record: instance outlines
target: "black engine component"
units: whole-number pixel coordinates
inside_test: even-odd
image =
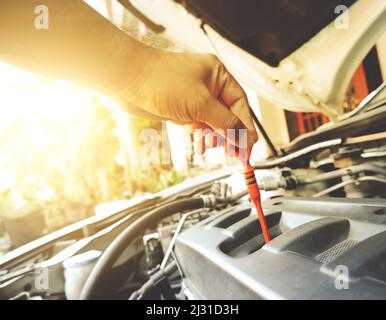
[[[275,198],[264,203],[267,220],[273,239],[268,245],[264,245],[256,213],[252,212],[249,204],[243,204],[227,209],[181,233],[177,241],[175,250],[178,263],[183,272],[183,281],[187,292],[196,298],[205,299],[386,299],[386,201],[373,199],[349,199],[327,198],[323,199],[289,198]]]

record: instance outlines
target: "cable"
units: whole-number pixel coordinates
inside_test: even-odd
[[[80,298],[82,300],[98,299],[102,297],[104,292],[104,279],[109,278],[114,264],[124,250],[139,236],[144,233],[146,229],[150,228],[156,224],[161,220],[175,213],[187,210],[191,210],[203,208],[208,204],[208,201],[202,198],[193,198],[176,201],[153,210],[141,217],[128,227],[112,242],[99,259],[90,274],[83,288]]]
[[[271,151],[272,154],[274,158],[277,158],[279,156],[278,152],[272,142],[268,135],[263,126],[252,109],[253,108],[250,108],[252,116],[253,119],[255,124],[258,128],[263,137],[267,144],[267,145]]]
[[[177,264],[175,260],[169,264],[152,275],[149,280],[142,285],[141,288],[133,292],[130,296],[128,300],[140,300],[150,291],[159,284],[169,277],[173,272],[177,270]]]
[[[160,266],[160,270],[165,268],[168,261],[171,256],[172,251],[176,242],[177,238],[183,227],[187,218],[192,215],[199,213],[197,212],[202,212],[202,209],[197,209],[199,210],[194,210],[187,213],[183,215],[178,224],[171,241],[170,242],[163,259]]]
[[[372,176],[367,176],[363,177],[360,177],[356,179],[352,179],[344,181],[326,189],[318,193],[313,195],[313,197],[320,197],[325,195],[329,193],[344,187],[347,185],[357,183],[368,181],[377,182],[381,183],[386,184],[386,179],[381,178]]]
[[[373,173],[386,176],[386,170],[380,166],[374,164],[370,164],[364,163],[366,164],[361,164],[328,172],[319,174],[313,177],[297,178],[297,185],[302,185],[311,184],[315,183],[334,179],[339,178],[343,176],[351,176],[356,175],[363,172]]]
[[[341,138],[330,140],[317,143],[297,151],[279,158],[268,161],[264,161],[257,163],[253,165],[255,169],[268,169],[276,167],[284,166],[289,162],[306,155],[319,150],[332,147],[337,146],[343,143],[343,140]]]

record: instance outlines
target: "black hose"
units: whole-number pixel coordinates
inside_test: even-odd
[[[95,266],[91,272],[83,288],[80,298],[82,300],[102,299],[106,295],[106,291],[104,287],[104,280],[109,278],[113,266],[124,250],[139,236],[145,232],[145,230],[159,223],[159,221],[175,213],[187,210],[193,210],[205,207],[203,198],[191,198],[189,199],[179,200],[155,209],[141,217],[129,226],[111,243],[98,260]]]

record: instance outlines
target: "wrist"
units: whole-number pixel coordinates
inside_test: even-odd
[[[140,43],[134,40],[136,42],[134,46],[129,46],[125,51],[125,53],[120,55],[116,70],[116,77],[114,80],[114,91],[120,96],[128,100],[136,94],[143,86],[146,81],[151,75],[156,65],[160,61],[163,54],[163,51]]]

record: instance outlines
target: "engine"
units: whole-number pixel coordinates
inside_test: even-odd
[[[304,168],[294,165],[259,172],[258,179],[260,187],[265,190],[263,206],[273,241],[265,245],[255,209],[246,196],[232,205],[208,212],[208,217],[182,231],[180,227],[175,227],[174,257],[181,277],[179,284],[180,294],[187,299],[373,299],[386,298],[386,223],[385,152],[382,135],[378,134],[358,139],[347,145],[320,151],[307,159],[310,167]],[[300,164],[304,158],[303,154],[295,163]]]
[[[262,192],[263,206],[272,240],[264,245],[258,218],[247,194],[240,168],[227,168],[218,172],[194,179],[145,199],[134,199],[130,206],[121,211],[83,221],[28,244],[0,259],[0,297],[6,299],[241,299],[386,299],[386,135],[384,131],[386,112],[383,107],[376,106],[363,113],[296,140],[286,148],[279,151],[279,156],[254,164],[257,181]],[[50,286],[44,286],[45,276],[49,279]]]
[[[386,299],[386,250],[384,245],[386,238],[385,216],[379,213],[379,208],[386,206],[384,201],[371,200],[348,201],[344,199],[337,200],[297,198],[274,198],[265,203],[265,213],[273,239],[269,244],[264,245],[256,214],[249,204],[241,204],[222,211],[211,219],[205,220],[182,233],[178,238],[176,245],[176,259],[183,273],[182,286],[187,297],[194,299],[366,299]]]

